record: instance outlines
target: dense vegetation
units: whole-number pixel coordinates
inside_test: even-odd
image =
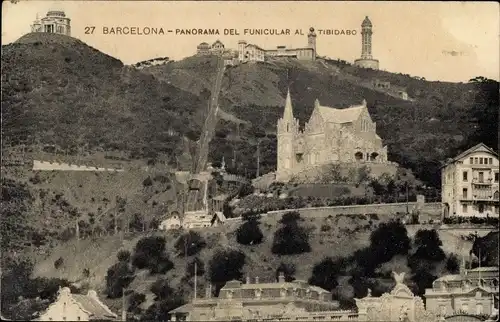
[[[142,158],[179,154],[182,147],[180,135],[186,134],[197,127],[193,122],[196,112],[204,104],[196,97],[165,83],[160,83],[152,76],[124,66],[120,61],[104,54],[73,38],[49,34],[28,34],[14,43],[2,47],[2,63],[4,67],[2,81],[2,146],[25,144],[30,147],[49,145],[55,145],[58,152],[72,154],[90,152],[100,149],[128,152],[131,157]],[[166,159],[172,162],[176,159]]]
[[[367,248],[354,252],[352,256],[335,258],[326,257],[314,267],[309,283],[332,291],[341,304],[348,307],[354,305],[353,299],[366,296],[368,289],[372,289],[374,297],[390,290],[394,286],[391,274],[393,269],[412,273],[406,281],[415,294],[422,296],[426,288],[431,287],[433,282],[437,277],[447,273],[457,273],[459,266],[457,257],[452,254],[447,256],[441,248],[442,243],[435,230],[419,230],[412,242],[408,236],[407,231],[401,222],[393,221],[388,223],[381,224],[376,230],[371,233],[370,244]]]

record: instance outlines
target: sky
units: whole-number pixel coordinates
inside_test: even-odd
[[[30,1],[22,0],[15,4],[6,1],[2,2],[2,44],[11,43],[32,30],[30,26],[38,13],[42,18],[48,10],[63,10],[71,20],[72,35],[91,46],[128,64],[157,57],[169,57],[176,60],[195,54],[197,45],[203,41],[211,43],[218,39],[228,48],[237,48],[238,40],[244,40],[270,50],[281,44],[290,47],[303,47],[307,45],[307,30],[313,26],[317,32],[317,55],[354,62],[361,55],[361,21],[368,15],[373,24],[372,49],[373,56],[380,61],[380,69],[417,76],[436,81],[467,82],[470,78],[481,76],[499,80],[500,66],[500,8],[496,2],[415,2],[411,1],[385,2],[295,1],[200,2],[140,1]],[[164,29],[164,35],[118,35],[104,34],[103,27],[126,27]],[[291,29],[291,35],[243,35],[243,29]],[[205,28],[218,29],[222,35],[177,35],[175,29]],[[356,35],[334,35],[318,34],[320,30],[356,31]],[[240,35],[224,35],[224,29],[237,29]],[[95,27],[93,33],[85,33],[86,27]],[[294,35],[296,29],[300,29],[304,35]]]

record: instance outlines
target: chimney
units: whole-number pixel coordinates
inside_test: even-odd
[[[251,281],[250,276],[246,276],[246,284],[251,284]]]
[[[278,283],[284,283],[285,281],[285,277],[283,272],[280,272],[279,275],[278,279]]]
[[[257,275],[255,278],[255,283],[258,284],[259,282],[259,278]]]

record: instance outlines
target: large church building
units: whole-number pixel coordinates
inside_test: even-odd
[[[319,165],[337,163],[369,163],[393,164],[387,160],[387,146],[383,146],[382,139],[376,134],[376,124],[371,118],[364,100],[361,105],[340,109],[320,105],[320,103],[316,98],[314,109],[303,130],[299,129],[299,120],[294,117],[291,96],[288,90],[283,117],[278,120],[277,129],[277,164],[276,181],[288,182],[293,175]]]

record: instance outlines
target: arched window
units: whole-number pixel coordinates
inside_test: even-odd
[[[494,192],[494,200],[497,200],[498,202],[499,196],[499,191],[495,191],[497,192]]]
[[[363,153],[358,151],[359,152],[356,152],[354,156],[355,156],[356,161],[359,161],[363,159]]]

